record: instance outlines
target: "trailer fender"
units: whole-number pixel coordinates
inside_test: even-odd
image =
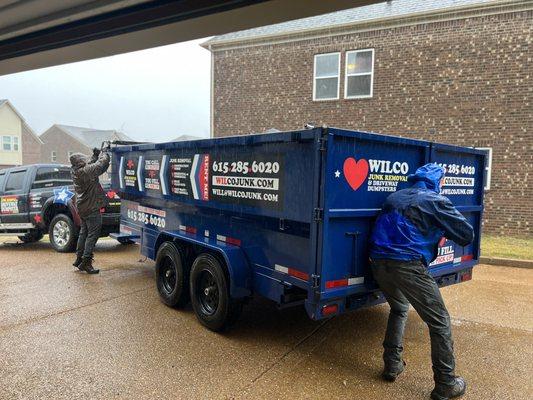
[[[192,235],[179,231],[163,231],[158,234],[154,247],[154,258],[159,247],[162,243],[171,239],[191,244],[197,247],[205,248],[208,251],[216,253],[221,256],[225,263],[230,280],[230,294],[232,298],[244,298],[251,295],[251,269],[244,253],[240,247],[233,245],[220,242],[215,240],[201,239]],[[147,229],[143,229],[143,236],[144,236]],[[142,238],[150,240],[148,236]]]

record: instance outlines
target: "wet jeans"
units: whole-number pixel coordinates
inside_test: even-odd
[[[81,218],[81,227],[77,244],[77,249],[76,251],[77,255],[81,255],[85,258],[88,257],[92,258],[95,245],[100,235],[101,228],[102,224],[102,216],[100,212],[96,211],[91,214],[85,218]]]
[[[403,342],[403,336],[410,303],[428,327],[431,341],[431,354],[435,383],[452,384],[454,380],[455,359],[454,360],[450,318],[436,282],[429,274],[425,266],[419,261],[406,262],[388,259],[372,260],[372,272],[390,306],[390,311],[387,328],[383,344],[384,348],[383,358],[385,363],[394,368],[402,362]]]

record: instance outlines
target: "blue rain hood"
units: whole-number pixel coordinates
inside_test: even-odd
[[[444,169],[440,166],[435,163],[430,163],[418,168],[415,173],[408,176],[408,181],[412,183],[414,188],[423,188],[431,190],[437,193],[440,193],[440,181],[443,177],[445,173]]]

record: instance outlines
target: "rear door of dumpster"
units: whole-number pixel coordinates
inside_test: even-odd
[[[430,160],[430,142],[359,132],[330,129],[327,146],[327,162],[325,168],[325,192],[322,250],[317,272],[320,276],[321,299],[325,300],[360,293],[364,293],[375,288],[369,268],[367,247],[369,235],[374,220],[387,196],[395,191],[408,187],[407,176]]]
[[[431,272],[435,275],[449,274],[474,264],[479,260],[481,223],[483,207],[484,182],[486,153],[482,150],[435,143],[431,143],[430,161],[440,165],[447,171],[441,193],[450,199],[455,206],[467,219],[474,228],[475,238],[473,242],[466,246],[460,246],[449,240],[442,240],[439,244],[439,251],[438,256],[430,265]]]

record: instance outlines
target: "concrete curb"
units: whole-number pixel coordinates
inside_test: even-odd
[[[504,258],[486,257],[481,256],[479,262],[482,264],[487,264],[492,265],[512,267],[523,268],[533,269],[533,260],[508,259]]]

